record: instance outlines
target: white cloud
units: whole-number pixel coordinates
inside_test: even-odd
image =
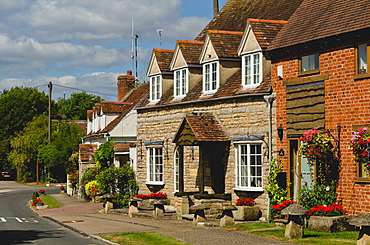
[[[182,2],[188,0],[104,0],[0,0],[0,89],[15,86],[30,86],[45,84],[50,81],[57,83],[74,86],[87,86],[87,88],[94,88],[94,81],[100,88],[108,93],[112,93],[110,89],[116,90],[116,71],[126,71],[128,67],[132,68],[131,48],[132,42],[132,17],[134,20],[135,34],[139,34],[138,59],[139,78],[144,76],[152,49],[159,47],[159,37],[156,30],[160,28],[164,30],[162,35],[164,48],[174,48],[176,39],[194,39],[209,20],[201,17],[180,17]],[[107,85],[105,81],[112,81],[113,88]],[[106,72],[96,74],[97,70]]]

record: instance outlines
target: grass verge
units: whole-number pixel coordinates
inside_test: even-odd
[[[138,245],[155,245],[159,244],[164,245],[182,245],[189,244],[171,237],[169,237],[153,232],[144,232],[142,233],[133,233],[115,234],[99,235],[103,238],[112,242],[119,243],[117,244]]]
[[[56,201],[52,196],[48,195],[44,195],[40,196],[41,199],[45,205],[48,205],[48,208],[58,208],[62,207],[61,204]]]
[[[276,225],[273,223],[268,224],[260,223],[252,223],[239,224],[230,228],[234,229],[243,230],[248,230],[248,232],[257,235],[272,238],[276,240],[292,242],[298,244],[305,244],[326,245],[330,244],[343,245],[355,244],[357,240],[358,235],[358,231],[348,232],[340,232],[336,233],[320,232],[310,231],[306,229],[304,231],[304,237],[299,239],[286,239],[284,235],[285,229],[281,227],[277,227],[274,229],[270,229]],[[260,229],[264,229],[266,230],[258,230]]]

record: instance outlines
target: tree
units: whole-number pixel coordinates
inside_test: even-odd
[[[69,99],[59,99],[57,103],[56,102],[57,112],[56,118],[75,120],[86,120],[87,118],[86,113],[87,115],[86,111],[92,109],[92,108],[96,103],[100,103],[103,99],[99,96],[88,94],[85,92],[81,92],[83,93],[72,93]]]
[[[39,159],[43,162],[45,166],[49,171],[50,176],[48,176],[50,181],[66,181],[66,172],[72,172],[79,167],[75,165],[71,165],[72,162],[69,160],[72,154],[73,153],[78,150],[78,146],[81,141],[81,137],[83,136],[83,132],[80,126],[73,122],[65,121],[58,122],[54,122],[53,125],[52,139],[50,144],[47,145],[40,149],[38,155]]]
[[[2,116],[0,118],[0,164],[9,165],[7,161],[7,157],[10,151],[10,142],[12,137],[18,132],[22,130],[26,125],[29,122],[36,116],[46,113],[48,106],[48,97],[43,92],[39,92],[36,88],[22,87],[14,87],[9,90],[4,90],[0,94],[0,112]]]
[[[98,150],[94,153],[94,160],[95,160],[97,165],[100,169],[104,169],[111,166],[112,163],[113,165],[114,157],[114,148],[115,142],[111,141],[107,141],[105,142],[99,146]]]
[[[48,142],[47,138],[48,116],[41,115],[34,118],[31,122],[27,123],[26,127],[21,131],[16,133],[15,137],[10,140],[10,144],[12,149],[8,157],[9,160],[12,164],[18,171],[18,180],[23,181],[29,181],[34,179],[35,167],[38,153],[39,149],[46,145]]]

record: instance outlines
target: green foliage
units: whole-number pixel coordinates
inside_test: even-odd
[[[333,181],[329,184],[327,185],[322,185],[316,184],[312,186],[308,186],[306,182],[302,187],[300,191],[299,202],[301,205],[310,210],[311,209],[315,206],[321,205],[325,205],[329,206],[336,202],[336,183],[337,182]]]
[[[40,92],[35,88],[14,87],[9,90],[4,90],[0,95],[0,112],[2,116],[0,118],[0,165],[10,166],[11,165],[8,161],[8,155],[11,149],[10,146],[10,141],[13,136],[24,128],[28,122],[29,122],[36,116],[46,113],[48,108],[48,97],[42,92]]]
[[[124,206],[127,204],[127,200],[137,194],[138,188],[137,181],[136,183],[134,170],[128,165],[125,165],[117,169],[116,167],[108,168],[101,172],[96,176],[96,179],[100,185],[101,189],[103,193],[109,193],[118,198],[118,206]]]
[[[283,170],[283,166],[281,162],[280,163],[278,162],[274,159],[272,159],[270,163],[270,170],[268,178],[269,182],[270,183],[266,186],[266,190],[268,193],[270,198],[270,202],[271,206],[278,204],[285,200],[288,200],[287,196],[287,190],[279,186],[278,179],[278,174],[282,172]]]
[[[39,197],[39,193],[37,192],[33,192],[32,199],[33,200],[37,199]]]
[[[86,111],[91,109],[97,103],[101,102],[102,98],[99,96],[88,94],[84,92],[79,93],[72,93],[69,99],[59,99],[56,105],[58,111],[56,117],[61,119],[76,120],[86,120],[87,116]]]
[[[78,169],[78,163],[75,161],[68,161],[73,153],[78,150],[78,146],[80,142],[83,135],[82,129],[78,125],[73,122],[61,121],[63,122],[57,122],[53,124],[53,128],[52,139],[51,143],[45,146],[39,150],[38,158],[45,164],[45,167],[49,169],[52,175],[51,177],[60,181],[64,182],[66,178],[66,174],[74,171]]]
[[[97,167],[101,169],[104,169],[110,167],[110,166],[113,162],[114,158],[114,148],[115,142],[111,141],[107,141],[102,144],[101,144],[97,150],[94,154],[94,158],[96,162]]]
[[[10,142],[12,149],[8,155],[8,159],[17,170],[18,168],[18,180],[23,181],[30,181],[34,179],[33,173],[35,172],[35,165],[40,148],[46,146],[47,142],[47,130],[48,120],[47,116],[42,115],[35,117],[32,121],[27,123],[26,127],[21,131],[16,133],[14,137]]]

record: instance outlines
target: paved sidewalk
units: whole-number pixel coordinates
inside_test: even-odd
[[[145,218],[130,218],[126,215],[104,214],[98,212],[103,208],[102,203],[90,203],[79,201],[75,197],[71,197],[64,194],[51,195],[64,207],[52,209],[37,210],[38,215],[46,217],[82,234],[95,236],[102,234],[136,232],[154,232],[165,235],[196,245],[221,245],[228,244],[239,245],[250,244],[257,245],[261,244],[272,245],[290,245],[293,243],[282,242],[250,234],[246,232],[236,231],[221,228],[199,227],[195,227],[189,221],[167,220],[157,220]]]

